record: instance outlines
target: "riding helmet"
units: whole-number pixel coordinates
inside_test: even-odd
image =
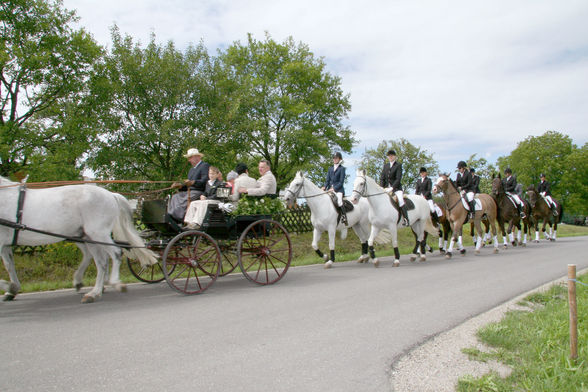
[[[395,156],[397,155],[395,150],[388,150],[387,154],[385,155],[390,156],[392,155]]]
[[[511,171],[510,167],[508,167],[504,170],[504,174],[512,174],[512,169]]]
[[[339,160],[340,160],[344,159],[342,158],[342,154],[341,153],[337,151],[337,153],[336,151],[333,155],[333,158],[339,158]]]
[[[464,161],[459,161],[457,165],[458,170],[460,168],[466,168],[467,166],[466,162]]]
[[[423,172],[427,173],[427,169],[425,167],[421,167],[419,173],[423,173]]]

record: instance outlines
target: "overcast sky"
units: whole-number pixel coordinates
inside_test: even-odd
[[[475,153],[493,163],[499,156],[508,155],[526,136],[543,134],[546,130],[555,130],[568,135],[580,146],[588,141],[588,1],[553,0],[497,1],[411,1],[233,0],[63,0],[66,9],[76,9],[81,24],[102,44],[111,47],[110,28],[115,22],[122,32],[146,44],[152,32],[161,44],[172,39],[178,48],[202,41],[212,55],[236,41],[246,42],[247,32],[262,41],[266,30],[278,43],[290,36],[296,41],[306,43],[316,56],[323,57],[330,73],[341,76],[343,91],[350,94],[352,107],[348,121],[360,142],[346,162],[351,167],[367,147],[375,147],[379,142],[402,137],[434,154],[442,169],[453,172],[457,162]]]

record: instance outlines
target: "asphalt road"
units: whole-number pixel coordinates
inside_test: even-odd
[[[336,263],[333,269],[325,270],[319,265],[291,269],[282,281],[271,287],[256,287],[239,274],[219,279],[208,291],[198,296],[182,296],[169,289],[165,282],[155,285],[130,285],[128,293],[106,292],[100,302],[80,305],[81,295],[68,290],[50,293],[20,294],[14,302],[0,303],[0,346],[4,355],[0,364],[0,391],[368,391],[390,391],[389,376],[391,366],[403,353],[434,335],[451,328],[520,294],[567,274],[567,264],[577,264],[578,270],[588,267],[586,252],[588,237],[574,237],[505,250],[494,256],[487,248],[477,257],[473,252],[447,260],[439,255],[430,256],[427,262],[411,264],[403,254],[400,268],[391,268],[391,260],[383,261],[380,268],[352,263]]]

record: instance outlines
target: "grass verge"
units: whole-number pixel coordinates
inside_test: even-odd
[[[473,360],[483,361],[496,360],[509,366],[513,371],[507,378],[501,378],[497,373],[489,373],[479,378],[464,376],[459,379],[457,391],[461,392],[544,391],[588,391],[588,348],[586,344],[588,333],[588,287],[577,284],[578,333],[578,360],[569,359],[569,315],[567,293],[567,284],[560,284],[543,293],[536,293],[526,297],[522,304],[529,306],[529,311],[521,310],[508,312],[500,322],[489,324],[478,331],[477,337],[493,350],[489,352],[482,352],[476,349],[469,348],[462,350]],[[583,275],[577,279],[588,284],[588,275]]]
[[[58,243],[48,247],[47,251],[31,255],[15,256],[17,272],[22,285],[21,292],[28,292],[46,290],[52,290],[72,287],[73,273],[80,263],[82,254],[74,243]],[[305,233],[299,234],[291,233],[293,252],[293,258],[292,265],[296,266],[323,263],[311,247],[312,233]],[[341,261],[354,260],[360,257],[361,249],[360,243],[353,230],[349,230],[347,240],[341,240],[337,234],[336,247],[336,260]],[[406,260],[406,255],[412,252],[414,245],[414,237],[409,228],[399,229],[398,238],[400,251],[402,259]],[[568,225],[562,225],[557,228],[559,237],[588,235],[588,227]],[[121,267],[121,280],[128,283],[137,281],[128,268],[124,261]],[[390,243],[376,246],[377,257],[393,255],[393,249]],[[85,273],[84,285],[93,286],[96,273],[93,263]],[[324,232],[319,245],[323,252],[328,253],[328,234]],[[465,228],[464,245],[471,247],[472,243],[469,229]],[[428,244],[438,250],[438,237],[429,237]],[[0,267],[0,279],[8,280],[8,273]]]

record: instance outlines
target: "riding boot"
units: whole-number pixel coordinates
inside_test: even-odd
[[[521,219],[525,219],[526,215],[525,216],[523,209],[522,211],[522,207],[518,204],[517,203],[517,208],[519,215]]]
[[[406,226],[410,226],[407,209],[406,204],[404,204],[404,205],[400,207],[401,212],[402,216],[405,221]]]
[[[432,221],[434,225],[438,225],[439,223],[439,219],[438,215],[436,211],[435,211],[431,213]]]
[[[348,222],[344,206],[339,206],[339,210],[341,215],[341,219],[342,223],[346,226],[348,225]]]
[[[558,213],[557,208],[555,204],[554,203],[551,207],[552,212],[553,216],[558,216]]]
[[[474,219],[475,217],[475,200],[471,200],[473,201],[468,201],[469,207],[470,207],[469,216],[470,219]]]

